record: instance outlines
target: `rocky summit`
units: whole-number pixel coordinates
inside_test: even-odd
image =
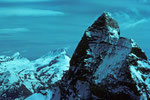
[[[52,100],[150,100],[150,64],[143,50],[131,39],[120,37],[120,30],[118,25],[116,21],[112,17],[109,13],[103,13],[85,32],[72,57],[70,61],[70,67],[68,72],[64,75],[62,79],[55,88]]]

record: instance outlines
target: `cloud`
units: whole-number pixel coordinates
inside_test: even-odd
[[[149,21],[150,23],[150,18],[146,17],[141,14],[140,13],[138,9],[126,9],[126,10],[118,12],[113,13],[114,17],[117,21],[119,24],[121,30],[127,32],[130,30],[130,31],[134,31],[138,29],[140,27],[142,29],[144,29],[148,27],[149,26],[143,26],[143,25],[148,23]]]
[[[130,20],[130,18],[129,14],[128,14],[124,12],[116,12],[114,13],[113,14],[114,18],[118,21],[123,22],[129,20]]]
[[[128,24],[126,28],[133,28],[140,24],[142,24],[148,21],[147,19],[143,19],[139,20],[133,23]]]
[[[149,1],[147,0],[138,0],[145,3],[146,3]]]
[[[144,8],[148,9],[149,8],[149,4],[147,3],[150,3],[150,0],[116,0],[112,2],[112,0],[92,0],[86,1],[88,0],[84,0],[82,1],[88,2],[95,5],[98,5],[105,8],[109,8],[113,7],[114,8],[119,8],[117,9],[118,11],[120,7],[120,9],[125,8],[125,9],[128,8],[133,8],[144,9],[142,8],[146,9]]]
[[[40,16],[60,16],[65,14],[62,12],[50,10],[37,9],[27,8],[0,8],[0,15],[1,17],[5,17],[9,16],[7,17],[12,16],[35,16],[33,17]]]
[[[119,0],[115,0],[113,3],[112,0],[101,0],[103,1],[97,0],[92,0],[90,1],[89,2],[101,5],[102,6],[116,7],[122,7],[131,6],[131,4],[134,5],[131,3],[135,3],[135,0],[130,1],[132,0],[123,0],[125,1]],[[85,0],[85,1],[86,1],[87,0]],[[111,2],[111,3],[110,4],[110,2]]]
[[[53,1],[51,0],[1,0],[0,2],[13,2],[11,3],[16,2],[40,2],[49,1]]]
[[[15,33],[22,32],[28,32],[30,30],[26,28],[7,28],[5,29],[0,29],[0,34]]]
[[[12,52],[11,50],[7,51],[3,51],[2,54],[8,54]]]

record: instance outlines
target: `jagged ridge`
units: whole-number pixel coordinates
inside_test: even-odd
[[[150,81],[149,77],[150,69],[150,65],[145,54],[141,48],[131,39],[120,37],[120,31],[117,22],[113,19],[109,13],[103,13],[102,16],[97,19],[85,32],[71,59],[70,64],[70,68],[68,72],[64,75],[63,79],[58,87],[57,87],[55,95],[52,99],[56,100],[57,99],[64,99],[68,100],[81,99],[90,100],[94,99],[109,100],[131,100],[150,99],[150,87],[149,83]]]
[[[69,64],[70,58],[66,55],[66,51],[63,49],[59,49],[61,50],[57,50],[53,51],[46,55],[40,58],[33,61],[29,61],[28,59],[21,57],[19,53],[17,53],[10,57],[8,56],[1,56],[0,59],[0,100],[17,100],[15,99],[23,100],[27,97],[35,93],[41,93],[41,95],[45,95],[45,96],[49,95],[49,90],[53,84],[54,84],[58,81],[62,79],[61,78],[65,72],[65,71],[69,69]]]

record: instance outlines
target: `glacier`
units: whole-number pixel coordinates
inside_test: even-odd
[[[0,99],[5,100],[5,99],[9,100],[16,99],[23,100],[27,97],[33,94],[37,93],[38,96],[42,97],[43,94],[50,93],[50,91],[44,91],[46,92],[42,94],[41,90],[46,90],[50,89],[51,85],[55,84],[57,81],[61,80],[61,78],[65,72],[66,71],[69,69],[69,65],[70,57],[68,57],[65,50],[63,49],[57,49],[59,50],[52,51],[47,54],[48,55],[43,56],[40,58],[33,61],[28,60],[28,59],[21,56],[18,52],[11,56],[0,56]]]

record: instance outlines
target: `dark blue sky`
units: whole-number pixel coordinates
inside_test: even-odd
[[[121,31],[121,35],[129,38],[133,38],[144,50],[149,57],[150,53],[150,44],[149,46],[150,40],[150,1],[146,0],[113,0],[115,1],[109,0],[0,0],[0,44],[1,46],[0,51],[0,55],[10,55],[18,51],[24,56],[33,59],[37,58],[43,55],[52,50],[59,48],[68,48],[69,55],[72,55],[73,52],[87,27],[91,25],[104,11],[112,13],[112,15],[118,22],[120,26]]]

